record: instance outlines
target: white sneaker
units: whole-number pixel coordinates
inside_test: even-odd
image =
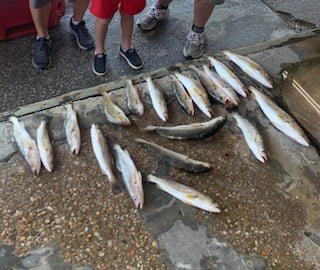
[[[148,31],[154,29],[159,21],[166,19],[169,15],[169,9],[158,9],[155,4],[147,13],[143,15],[139,18],[138,19],[136,23],[142,30]]]
[[[183,49],[183,53],[186,58],[194,58],[192,59],[198,58],[202,56],[204,51],[204,45],[205,37],[204,32],[202,33],[197,33],[191,30],[188,35],[187,37],[187,41]]]

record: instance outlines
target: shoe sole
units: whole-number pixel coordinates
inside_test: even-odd
[[[194,56],[195,55],[190,55],[187,53],[185,48],[183,48],[183,55],[188,59],[195,59],[200,58],[203,54],[204,52],[203,51],[198,54]]]
[[[32,63],[34,67],[40,70],[44,70],[48,69],[51,65],[51,58],[50,56],[49,61],[48,65],[47,65],[43,67],[41,67],[34,62],[34,59],[32,59]]]
[[[107,69],[104,73],[101,73],[97,72],[94,68],[94,63],[92,66],[92,71],[93,71],[95,75],[100,76],[102,76],[106,74],[107,73]]]
[[[135,66],[131,64],[131,63],[121,51],[119,50],[120,55],[125,61],[126,59],[126,61],[130,67],[136,70],[138,70],[142,68],[143,66],[143,64],[142,64],[139,66]]]
[[[78,35],[73,31],[75,30],[71,29],[71,33],[75,36],[76,42],[79,48],[83,50],[87,50],[86,51],[90,50],[94,48],[94,45],[91,45],[93,46],[86,48],[88,47],[84,47],[83,44],[82,46],[79,40]]]

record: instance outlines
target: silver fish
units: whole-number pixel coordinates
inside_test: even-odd
[[[211,97],[215,100],[227,106],[232,104],[228,97],[226,96],[224,92],[219,89],[212,81],[206,73],[202,70],[193,65],[189,65],[189,68],[195,72],[196,74],[197,79],[198,79],[207,91],[210,97]]]
[[[41,121],[37,129],[37,143],[41,160],[44,167],[50,172],[52,172],[54,168],[54,158],[52,145],[49,136],[47,128],[47,124],[50,119],[48,116],[44,116],[41,120]]]
[[[168,120],[168,113],[167,104],[164,96],[161,90],[152,80],[150,76],[149,76],[145,78],[147,86],[148,91],[152,102],[153,107],[155,111],[161,120],[165,122]]]
[[[221,51],[227,58],[238,66],[249,76],[263,85],[268,88],[273,88],[272,81],[271,77],[261,65],[249,58],[245,56],[238,54],[235,53],[228,50]]]
[[[152,142],[149,142],[145,140],[137,138],[136,141],[143,144],[149,148],[153,150],[162,156],[167,161],[171,164],[178,168],[180,168],[186,171],[195,173],[199,173],[206,172],[212,170],[212,165],[208,163],[196,160],[193,159],[188,156],[185,155],[160,146]]]
[[[142,209],[144,204],[144,194],[142,182],[142,178],[141,174],[137,169],[128,151],[121,148],[121,147],[118,143],[114,137],[110,141],[111,146],[114,151],[116,159],[116,164],[117,168],[121,174],[125,185],[128,192],[134,203],[135,207]]]
[[[194,109],[193,102],[191,98],[180,81],[175,77],[175,76],[171,75],[170,76],[172,83],[172,87],[174,91],[176,97],[178,101],[178,102],[185,111],[190,115],[194,115]]]
[[[207,211],[214,213],[220,213],[221,211],[216,203],[213,202],[211,198],[204,194],[190,187],[173,180],[161,178],[154,175],[148,175],[147,179],[148,181],[156,184],[158,188],[187,204],[201,209]]]
[[[181,125],[168,127],[154,126],[148,126],[143,129],[146,131],[155,131],[160,135],[172,139],[199,139],[207,137],[212,135],[218,131],[223,126],[227,119],[225,115],[223,116],[219,116],[208,121],[204,122],[196,123],[185,125]]]
[[[66,103],[65,106],[65,115],[64,124],[66,139],[72,154],[78,155],[77,154],[79,153],[81,144],[81,138],[79,124],[78,126],[77,114],[73,107],[71,103]]]
[[[229,84],[225,82],[223,78],[217,74],[217,73],[210,69],[208,65],[203,65],[204,72],[205,72],[216,86],[221,91],[226,95],[233,105],[238,105],[240,101],[238,96],[234,90]]]
[[[108,121],[115,124],[127,126],[131,124],[130,120],[128,119],[123,110],[114,103],[113,102],[109,96],[109,94],[102,89],[101,89],[98,91],[102,94],[103,98],[103,104],[105,115]]]
[[[260,107],[263,112],[274,126],[290,138],[295,141],[304,146],[309,146],[309,140],[304,132],[293,118],[286,112],[277,105],[269,98],[259,90],[252,86],[250,86],[249,89],[253,95],[254,99],[256,100]]]
[[[41,162],[38,148],[36,143],[31,137],[25,128],[23,122],[19,122],[17,118],[15,116],[11,116],[10,115],[9,120],[13,125],[13,135],[19,149],[22,155],[31,169],[31,170],[35,175],[39,175],[41,167]]]
[[[126,79],[127,86],[126,87],[126,97],[128,108],[130,112],[137,115],[142,116],[144,112],[144,107],[142,102],[141,101],[136,87],[133,85],[132,80],[128,79]]]
[[[246,119],[241,116],[237,113],[233,112],[235,113],[232,113],[232,117],[236,120],[238,126],[241,130],[244,136],[246,142],[250,149],[257,159],[263,163],[267,160],[263,139],[260,133],[254,125],[252,124]]]
[[[211,64],[215,69],[218,74],[229,84],[231,85],[236,92],[240,95],[244,97],[247,97],[248,90],[247,89],[241,80],[235,75],[233,71],[232,71],[222,62],[211,56],[207,57]]]
[[[213,113],[213,111],[206,91],[203,87],[200,82],[181,73],[176,72],[174,75],[178,78],[178,79],[184,86],[188,92],[190,96],[199,109],[207,116],[211,118]]]
[[[113,172],[112,167],[112,159],[111,155],[108,150],[108,146],[105,138],[102,132],[98,126],[99,125],[93,124],[92,123],[90,130],[91,142],[93,150],[94,153],[100,167],[102,174],[107,176],[108,179],[112,186],[112,189],[113,193],[118,193],[121,189]]]

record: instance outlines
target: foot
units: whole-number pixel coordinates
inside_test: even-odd
[[[42,37],[35,40],[34,50],[34,54],[32,62],[34,67],[35,67],[42,70],[46,69],[50,66],[51,62],[51,57],[50,53],[51,49],[51,43],[50,39],[47,39],[43,37]]]
[[[141,69],[143,65],[141,59],[134,48],[130,48],[130,49],[124,52],[120,46],[119,52],[121,56],[125,59],[131,68],[136,69]]]
[[[183,53],[186,58],[190,58],[193,59],[198,58],[202,56],[204,51],[204,44],[205,38],[204,33],[197,33],[191,30],[188,35],[187,37],[187,41],[183,49]]]
[[[93,72],[97,75],[100,76],[102,76],[106,74],[107,73],[106,64],[106,55],[103,53],[99,53],[94,56],[94,61],[92,67]]]
[[[94,42],[92,37],[89,32],[88,28],[86,26],[85,21],[82,21],[77,24],[78,25],[73,24],[72,17],[70,20],[70,25],[72,32],[73,35],[75,36],[78,47],[84,50],[89,50],[93,48],[94,48]]]
[[[169,9],[160,9],[156,6],[158,5],[154,5],[148,12],[140,17],[137,21],[137,25],[143,30],[148,31],[154,29],[159,21],[166,19],[169,15]]]

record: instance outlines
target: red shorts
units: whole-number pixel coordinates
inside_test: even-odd
[[[109,19],[113,17],[117,10],[119,10],[123,13],[129,15],[135,15],[139,13],[145,8],[146,4],[146,0],[92,0],[90,8],[90,12],[96,17],[103,19]]]

